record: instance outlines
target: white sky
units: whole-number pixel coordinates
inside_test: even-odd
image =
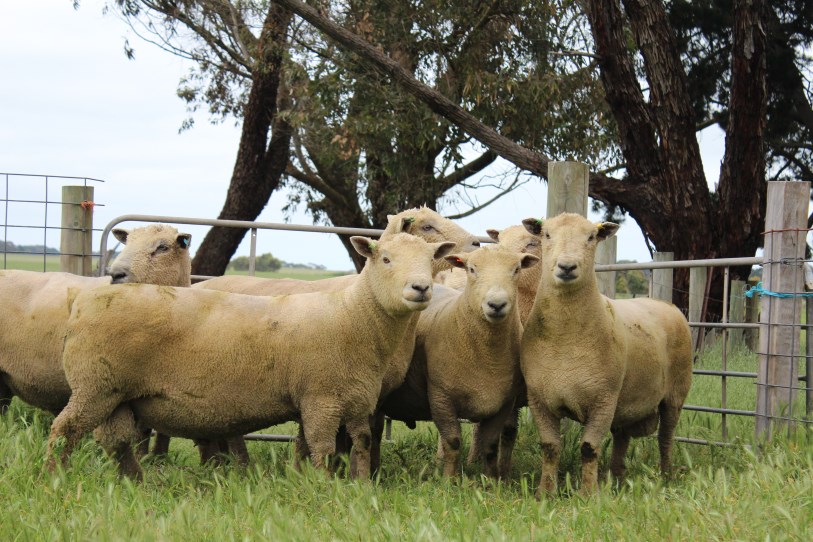
[[[0,5],[0,172],[88,177],[107,181],[96,185],[95,200],[106,205],[95,210],[94,227],[102,228],[115,217],[125,214],[144,214],[215,218],[223,205],[239,141],[239,130],[232,121],[213,127],[205,114],[197,114],[195,128],[179,134],[178,129],[187,115],[184,104],[175,94],[178,82],[189,70],[185,62],[133,37],[124,23],[113,15],[102,16],[103,0],[82,0],[80,10],[73,10],[71,0],[1,0]],[[286,261],[323,264],[332,269],[349,269],[353,267],[343,247],[334,235],[261,231],[258,236],[258,253],[269,252]],[[484,210],[459,222],[472,233],[484,235],[487,228],[504,228],[530,216],[543,216],[547,192],[542,182],[533,181]],[[636,222],[628,218],[619,232],[618,259],[651,260]],[[702,133],[701,146],[707,177],[712,184],[718,177],[724,136],[718,128]],[[1,204],[0,225],[41,225],[44,217],[43,205],[12,203],[5,210]],[[44,199],[46,186],[42,179],[11,177],[8,183],[9,199]],[[42,230],[9,228],[7,239],[19,244],[42,244]],[[268,222],[283,222],[284,194],[275,194],[258,220]],[[206,228],[181,225],[181,230],[193,233],[193,249],[202,241]],[[122,50],[125,36],[136,49],[135,61],[127,60]],[[60,185],[73,183],[49,182],[48,199],[60,200]],[[59,206],[48,208],[48,225],[59,226]],[[51,231],[46,238],[48,246],[59,247],[59,231]],[[292,216],[292,223],[311,224],[310,218],[303,213]],[[5,196],[5,176],[0,175],[0,198]],[[247,239],[237,253],[248,254]]]

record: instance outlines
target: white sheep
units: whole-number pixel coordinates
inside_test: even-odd
[[[67,404],[70,392],[61,364],[62,349],[69,313],[69,299],[78,292],[110,284],[111,276],[92,278],[57,272],[46,273],[14,270],[0,271],[0,298],[2,305],[0,312],[0,412],[5,412],[14,395],[29,404],[56,414]],[[188,250],[191,236],[166,225],[151,225],[133,230],[114,229],[113,234],[126,246],[110,267],[114,283],[138,282],[189,287],[191,267]]]
[[[597,458],[602,439],[609,431],[614,436],[610,471],[619,479],[625,474],[624,459],[630,438],[648,435],[658,429],[661,470],[667,476],[670,471],[674,431],[691,384],[692,372],[691,337],[686,319],[677,308],[661,301],[646,299],[610,300],[599,293],[594,268],[595,251],[597,243],[617,233],[618,225],[610,222],[594,224],[577,214],[563,214],[548,220],[527,219],[522,223],[542,240],[542,276],[536,298],[522,338],[521,365],[528,392],[528,403],[537,426],[542,448],[542,472],[538,495],[555,492],[560,451],[560,420],[565,416],[584,424],[581,448],[582,470],[581,490],[586,494],[595,491],[598,479]]]
[[[72,394],[68,405],[53,422],[49,443],[49,453],[60,436],[67,437],[62,456],[65,460],[80,437],[97,426],[96,439],[118,460],[121,474],[139,478],[143,475],[131,447],[137,436],[134,417],[166,434],[207,439],[241,435],[270,425],[296,419],[301,421],[314,464],[320,467],[334,450],[336,433],[340,424],[346,424],[355,446],[359,477],[369,477],[370,417],[376,405],[388,360],[410,332],[413,312],[426,308],[432,296],[431,263],[451,251],[453,243],[429,243],[410,235],[398,234],[381,241],[352,236],[351,243],[368,261],[353,285],[341,291],[270,297],[251,296],[215,291],[148,286],[104,287],[80,293],[73,303],[62,361]]]
[[[517,306],[517,287],[521,270],[535,265],[539,260],[536,256],[516,252],[497,245],[482,247],[469,254],[456,254],[446,258],[452,265],[465,270],[468,277],[464,291],[436,288],[438,293],[428,309],[420,314],[414,356],[404,384],[385,399],[382,410],[393,418],[408,421],[432,419],[438,427],[443,449],[443,473],[450,477],[458,473],[461,442],[460,417],[479,422],[478,443],[485,454],[485,473],[491,477],[505,476],[497,467],[498,445],[502,428],[508,416],[513,410],[515,397],[519,389],[519,348],[522,329]],[[510,458],[512,449],[507,447],[499,452]]]
[[[477,248],[480,244],[476,237],[452,221],[442,216],[430,208],[424,207],[410,209],[388,216],[388,223],[381,237],[382,240],[397,233],[408,233],[419,237],[428,242],[455,242],[455,252],[469,252]],[[290,279],[270,279],[242,276],[222,276],[193,285],[194,289],[212,289],[230,292],[257,295],[276,295],[313,292],[341,291],[354,283],[359,275],[348,275],[313,281]],[[402,383],[412,358],[414,343],[407,339],[391,360],[387,360],[388,371],[382,384],[381,394],[383,398]],[[380,463],[380,442],[384,426],[384,416],[379,414],[373,418],[373,432],[375,436],[371,451],[373,470],[377,470]],[[308,454],[307,443],[304,442],[304,436],[300,433],[297,443],[296,461]],[[443,258],[433,261],[433,276],[451,267]],[[340,453],[347,453],[349,446],[346,439],[340,438],[338,449]],[[416,326],[418,314],[412,317]]]

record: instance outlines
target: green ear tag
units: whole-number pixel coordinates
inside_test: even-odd
[[[540,226],[542,226],[544,221],[541,219],[536,219],[536,223]]]
[[[375,241],[371,241],[369,244],[369,249],[372,251],[376,250],[377,246],[377,244]]]
[[[416,220],[415,217],[407,217],[403,220],[408,223],[411,224]]]

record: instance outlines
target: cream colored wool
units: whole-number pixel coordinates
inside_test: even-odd
[[[595,224],[576,214],[563,214],[543,222],[531,218],[524,222],[531,232],[540,235],[542,242],[542,275],[536,299],[522,338],[521,365],[528,392],[528,400],[542,444],[542,471],[538,495],[555,492],[560,449],[560,419],[566,416],[585,425],[582,440],[582,492],[591,493],[597,488],[597,458],[602,439],[612,431],[613,449],[610,469],[615,477],[623,477],[625,470],[624,460],[630,437],[650,435],[658,428],[662,473],[669,475],[673,434],[692,379],[691,340],[687,320],[674,305],[651,299],[610,300],[599,293],[593,268],[597,243],[615,234],[618,225],[607,222]]]
[[[397,233],[408,233],[419,237],[428,242],[455,242],[455,252],[469,252],[480,246],[477,238],[450,220],[425,206],[404,211],[388,216],[388,223],[381,237],[382,240]],[[289,279],[269,279],[241,276],[225,276],[204,281],[192,287],[198,289],[211,289],[255,295],[277,295],[298,293],[340,291],[353,284],[359,275],[348,275],[313,281]],[[381,395],[382,399],[403,382],[412,357],[414,342],[406,341],[387,363],[389,368],[382,384]],[[374,419],[374,433],[376,434],[371,451],[373,470],[377,470],[380,463],[380,440],[384,425],[383,415],[377,415]],[[451,267],[444,259],[438,259],[433,262],[433,276]],[[300,433],[298,445],[297,461],[307,453]],[[413,327],[417,324],[417,313],[412,323]],[[348,451],[342,446],[341,452]]]
[[[385,400],[382,411],[394,418],[409,421],[432,419],[438,427],[443,449],[443,474],[450,476],[458,474],[461,442],[460,417],[480,422],[479,443],[485,454],[487,475],[494,477],[506,474],[499,472],[497,462],[498,444],[502,428],[513,407],[519,384],[519,346],[522,329],[517,306],[517,287],[522,270],[539,262],[536,256],[524,255],[497,245],[490,245],[468,254],[458,254],[447,257],[447,261],[466,271],[468,279],[463,291],[444,289],[421,315],[418,323],[415,353],[405,382]],[[504,449],[510,462],[511,449]]]
[[[5,411],[14,395],[34,406],[57,414],[67,404],[70,392],[61,364],[62,349],[69,313],[69,298],[79,292],[110,284],[111,277],[90,278],[59,272],[46,273],[8,270],[0,272],[0,402],[0,411]],[[165,225],[152,225],[130,231],[116,229],[113,234],[126,245],[110,268],[118,282],[134,282],[181,286],[190,286],[189,234],[179,234],[176,229]]]
[[[412,313],[427,307],[432,294],[432,261],[449,253],[453,243],[428,243],[411,235],[397,234],[379,242],[362,237],[350,238],[357,250],[367,258],[367,265],[353,285],[339,292],[323,292],[271,297],[249,296],[209,290],[181,289],[141,285],[124,288],[105,287],[81,293],[73,303],[62,362],[73,392],[69,403],[54,422],[49,440],[49,452],[58,437],[66,437],[63,459],[67,457],[80,437],[98,426],[96,438],[118,461],[122,474],[139,478],[142,471],[132,452],[135,433],[134,416],[165,434],[206,439],[235,436],[289,420],[301,420],[314,464],[320,467],[334,450],[336,431],[344,423],[355,443],[359,476],[369,476],[370,416],[376,406],[388,359],[412,331]]]

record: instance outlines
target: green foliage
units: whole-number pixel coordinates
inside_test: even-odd
[[[270,253],[265,253],[255,258],[255,271],[272,272],[277,271],[283,266],[284,262],[280,259],[276,258]],[[229,264],[228,268],[237,271],[246,271],[249,269],[250,259],[248,256],[241,256],[231,260]]]

